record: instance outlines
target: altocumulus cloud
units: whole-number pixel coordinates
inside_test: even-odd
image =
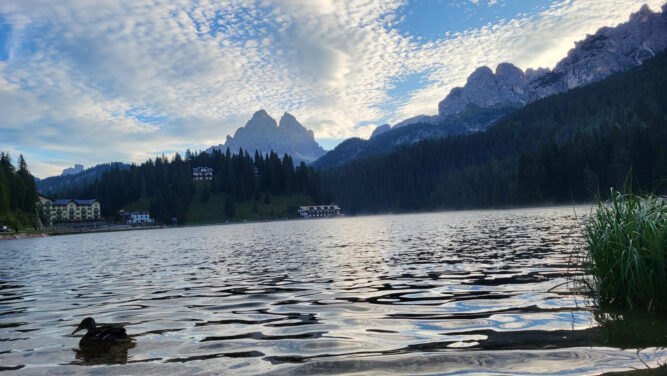
[[[424,41],[397,27],[404,21],[396,13],[411,4],[400,0],[266,0],[251,1],[137,0],[7,0],[0,2],[1,49],[0,60],[0,149],[24,153],[37,176],[48,176],[75,162],[90,164],[115,160],[141,161],[156,154],[200,148],[221,142],[260,107],[277,116],[283,111],[291,112],[320,138],[341,139],[352,136],[368,136],[374,127],[357,125],[397,121],[410,116],[436,113],[437,104],[453,86],[462,84],[475,67],[509,61],[523,68],[554,65],[576,41],[602,26],[621,23],[644,2],[637,0],[572,0],[556,2],[541,10],[446,35],[447,25],[442,25],[440,39]],[[397,82],[414,75],[422,76],[421,86],[396,93]],[[503,4],[479,1],[474,5],[486,8]],[[661,1],[649,0],[648,5],[657,10]]]

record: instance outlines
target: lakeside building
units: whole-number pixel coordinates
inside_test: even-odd
[[[42,195],[38,195],[37,209],[41,216],[47,220],[46,226],[54,223],[69,222],[94,221],[102,220],[101,216],[101,209],[99,201],[95,199],[52,199]]]
[[[122,210],[118,213],[119,222],[123,224],[148,224],[153,223],[156,221],[150,217],[150,212],[126,212]]]
[[[205,167],[196,167],[194,168],[193,169],[193,180],[212,180],[213,178],[213,168]]]
[[[305,218],[331,217],[341,215],[341,210],[339,206],[335,205],[318,205],[314,206],[300,206],[297,211],[298,216]]]

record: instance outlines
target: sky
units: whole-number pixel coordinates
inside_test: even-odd
[[[377,125],[394,123],[419,114],[437,114],[437,105],[453,87],[461,86],[476,67],[511,62],[522,69],[554,66],[576,42],[603,26],[616,26],[645,3],[658,12],[663,0],[227,0],[1,0],[0,5],[0,150],[11,153],[15,161],[22,152],[33,174],[41,178],[58,174],[78,162],[88,167],[110,161],[135,162],[223,143],[226,136],[245,124],[256,110],[264,109],[277,120],[285,111],[294,115],[306,127],[313,130],[317,141],[327,150],[348,137],[368,137]]]

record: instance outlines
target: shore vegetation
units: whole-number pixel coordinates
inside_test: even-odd
[[[667,199],[654,195],[637,195],[630,193],[622,193],[612,189],[609,201],[599,202],[586,227],[586,240],[587,258],[585,264],[587,270],[593,279],[592,289],[601,306],[611,306],[624,309],[639,309],[651,311],[665,311],[667,307],[667,225]]]

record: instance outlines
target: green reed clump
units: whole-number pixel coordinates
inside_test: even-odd
[[[623,194],[612,189],[610,199],[607,203],[598,202],[597,209],[590,219],[586,229],[587,239],[587,259],[585,263],[586,268],[593,278],[594,283],[592,287],[601,305],[652,310],[664,310],[667,306],[667,200],[654,195],[642,196]]]

